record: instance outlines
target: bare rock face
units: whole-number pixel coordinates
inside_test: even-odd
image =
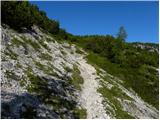
[[[110,118],[117,118],[117,112],[122,111],[124,115],[129,115],[133,118],[158,118],[158,111],[154,108],[146,103],[141,99],[132,91],[128,89],[123,86],[123,81],[118,79],[99,68],[100,73],[98,75],[94,66],[90,65],[84,57],[88,54],[81,49],[82,53],[76,53],[77,47],[74,45],[69,44],[65,42],[61,44],[48,34],[42,32],[41,29],[34,25],[31,30],[24,29],[23,33],[19,33],[11,29],[7,26],[3,24],[2,31],[2,47],[1,51],[2,55],[2,60],[1,64],[2,68],[1,73],[1,88],[2,118],[29,118],[46,119],[44,118],[53,119],[59,119],[63,118],[67,119],[78,118],[88,118],[92,119],[97,118],[101,118],[105,119]],[[103,90],[110,91],[115,89],[118,90],[118,96],[122,95],[124,97],[119,98],[115,95],[106,96],[104,97],[98,90],[104,86]],[[108,80],[104,80],[104,76],[108,76]]]

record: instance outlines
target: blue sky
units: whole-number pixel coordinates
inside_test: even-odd
[[[128,34],[127,42],[131,42],[135,41],[144,42],[153,42],[158,43],[158,34],[159,36],[158,27],[159,27],[158,20],[158,2],[153,1],[139,2],[133,1],[135,2],[125,2],[103,1],[99,2],[94,1],[90,2],[84,1],[86,2],[80,1],[72,1],[68,2],[62,1],[57,2],[55,1],[32,1],[31,3],[38,5],[41,11],[42,10],[46,12],[48,17],[54,19],[58,20],[60,23],[60,27],[65,29],[69,32],[75,35],[99,34],[104,35],[108,34],[115,35],[116,35],[120,26],[124,26]]]

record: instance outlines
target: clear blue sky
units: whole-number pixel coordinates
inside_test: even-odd
[[[131,42],[135,41],[146,42],[154,42],[158,43],[158,34],[159,36],[158,29],[159,26],[158,21],[158,2],[153,1],[139,2],[116,2],[112,1],[90,2],[84,1],[86,2],[80,1],[81,2],[75,1],[76,2],[70,1],[71,2],[59,1],[60,2],[52,1],[32,1],[31,3],[38,5],[39,8],[47,13],[47,17],[58,20],[60,23],[60,27],[65,29],[69,32],[75,35],[99,34],[105,35],[107,34],[116,35],[120,26],[124,26],[128,34],[127,42]]]

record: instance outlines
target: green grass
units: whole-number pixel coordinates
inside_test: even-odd
[[[21,79],[19,83],[20,83],[20,86],[24,87],[26,85],[26,81],[22,79]]]
[[[119,94],[121,93],[116,93],[121,91],[114,90],[116,89],[114,88],[110,90],[108,89],[104,86],[100,88],[99,87],[98,92],[100,92],[103,96],[104,98],[108,98],[106,99],[110,101],[106,101],[111,103],[117,108],[114,108],[115,112],[115,116],[113,117],[116,117],[118,119],[133,119],[134,117],[130,115],[125,111],[124,112],[123,108],[120,103],[116,98],[119,97],[123,97]],[[111,110],[110,111],[113,115],[114,111]],[[109,110],[107,107],[106,110]]]
[[[54,42],[56,41],[52,39],[47,37],[46,40],[48,42]]]
[[[28,39],[24,37],[22,37],[23,43],[24,44],[28,44],[32,47],[33,47],[35,51],[40,51],[41,46],[40,45],[40,44],[35,41],[34,41],[30,39]]]
[[[32,46],[36,51],[39,51],[41,47],[40,46],[38,43],[30,39],[28,39],[24,37],[21,38],[23,41],[16,39],[18,38],[13,38],[12,41],[12,43],[18,47],[22,45],[22,46],[26,48],[26,44],[28,44]]]
[[[89,62],[90,63],[98,66],[106,71],[110,74],[114,76],[119,78],[124,81],[124,86],[127,88],[131,88],[146,102],[158,109],[159,109],[159,100],[158,102],[159,94],[159,90],[158,92],[159,87],[158,72],[153,72],[156,70],[151,70],[148,66],[158,67],[158,54],[155,52],[150,52],[146,50],[143,50],[137,49],[127,43],[122,43],[113,38],[109,37],[109,36],[105,38],[105,36],[91,36],[89,37],[77,37],[77,40],[73,42],[74,41],[70,41],[70,42],[75,44],[80,47],[84,48],[89,54],[87,57]]]
[[[36,93],[36,94],[46,105],[51,106],[53,107],[53,111],[57,112],[61,117],[61,118],[65,118],[64,114],[65,115],[67,113],[72,113],[74,118],[78,118],[77,119],[81,118],[85,118],[86,116],[86,110],[77,108],[76,103],[75,101],[65,99],[65,97],[62,97],[64,96],[60,94],[60,95],[53,94],[53,90],[49,89],[48,89],[47,85],[48,87],[48,81],[39,76],[35,75],[31,68],[28,68],[26,71],[26,73],[31,83],[31,85],[27,87],[27,90],[31,93]],[[66,89],[65,87],[66,87],[70,84],[66,84],[66,82],[63,88]],[[62,111],[62,109],[64,109],[65,107],[67,111]]]
[[[72,72],[73,71],[70,67],[66,66],[64,66],[64,69],[68,72]]]
[[[17,68],[22,68],[22,66],[19,62],[19,60],[16,65]]]
[[[84,81],[83,78],[80,76],[80,72],[77,66],[75,65],[74,64],[72,75],[71,79],[70,77],[70,82],[76,89],[81,90],[81,83],[82,85]]]
[[[110,74],[119,78],[124,81],[124,86],[128,88],[129,87],[130,87],[141,97],[147,102],[152,105],[158,109],[159,105],[158,96],[158,90],[157,92],[158,84],[158,77],[156,74],[155,70],[151,69],[148,68],[144,66],[144,65],[140,67],[135,69],[131,68],[124,68],[117,64],[113,63],[112,63],[108,60],[106,58],[102,57],[101,56],[91,52],[90,53],[87,57],[87,58],[89,62],[90,63],[98,66],[106,71]],[[148,84],[149,81],[152,81],[153,83],[153,85]]]
[[[32,93],[32,92],[36,92],[39,96],[41,93],[42,91],[43,93],[42,87],[44,89],[43,85],[44,86],[48,85],[47,84],[47,82],[38,76],[33,74],[35,73],[33,71],[29,66],[26,71],[25,71],[29,80],[31,83],[31,85],[27,87],[27,90]]]
[[[29,44],[37,51],[39,51],[41,47],[40,46],[37,42],[35,42],[30,39],[28,39],[27,42]]]
[[[85,53],[81,50],[79,49],[81,48],[76,47],[76,53],[80,54],[84,54]]]
[[[59,77],[57,73],[55,72],[54,71],[55,67],[51,64],[48,62],[48,65],[44,65],[37,61],[34,61],[35,65],[39,68],[38,69],[42,70],[45,74],[50,75],[55,77]]]
[[[45,65],[44,65],[37,61],[34,61],[35,65],[41,70],[44,71],[42,70],[46,70],[46,69]]]
[[[11,59],[16,60],[17,60],[18,56],[18,55],[11,50],[10,46],[7,46],[4,54],[10,57]],[[6,52],[6,50],[7,50],[7,51]]]
[[[72,52],[71,50],[71,54],[74,54],[73,50]]]
[[[61,50],[61,52],[63,55],[67,55],[67,53],[63,50]]]
[[[16,80],[17,78],[14,72],[7,70],[6,69],[5,76],[6,74],[7,78],[10,78]]]
[[[21,45],[25,47],[26,47],[26,44],[28,44],[32,46],[36,51],[39,51],[41,47],[41,46],[46,49],[46,50],[50,52],[51,50],[43,40],[41,40],[37,42],[30,39],[28,39],[24,37],[22,37],[22,40],[24,41],[21,41],[16,38],[13,39],[12,42],[14,44],[18,47]],[[51,39],[50,41],[52,41]]]
[[[22,41],[16,38],[13,38],[12,40],[12,44],[16,45],[18,47],[22,45],[24,45],[26,44]]]
[[[46,45],[48,44],[44,43],[45,42],[41,40],[40,42],[39,40],[39,42],[43,48],[44,48],[49,51],[51,51],[51,49]]]
[[[43,60],[46,60],[51,61],[52,60],[52,56],[51,56],[47,53],[41,53],[39,57]]]
[[[117,99],[118,98],[122,99],[123,100],[132,100],[130,101],[134,100],[127,95],[119,88],[118,89],[118,85],[115,83],[113,82],[117,82],[116,79],[117,78],[113,78],[109,76],[106,73],[106,76],[101,77],[103,78],[100,82],[100,84],[103,86],[99,88],[98,91],[98,92],[102,94],[104,98],[108,99],[107,100],[106,102],[114,108],[115,112],[112,109],[106,108],[106,113],[107,111],[109,115],[109,112],[111,112],[113,116],[117,118],[118,119],[133,119],[134,117],[130,115],[125,111],[124,112],[123,107]],[[104,83],[105,82],[107,82],[113,86],[110,89],[108,88],[107,87]],[[101,73],[97,65],[96,67],[97,72],[98,70],[98,74],[100,74]],[[105,103],[105,100],[104,101]]]
[[[10,71],[7,70],[5,73],[6,77],[11,79],[19,81],[20,86],[23,86],[21,87],[25,86],[26,83],[24,78],[20,78],[17,76],[16,76],[14,72]]]
[[[31,84],[32,85],[28,86],[27,90],[30,92],[36,92],[36,93],[38,96],[42,94],[43,91],[44,93],[43,89],[44,91],[44,86],[47,86],[47,82],[43,80],[38,76],[36,76],[31,73],[29,74],[28,75],[29,80],[30,78]],[[47,89],[46,92],[48,92]]]
[[[74,111],[75,119],[86,119],[87,118],[87,114],[86,109],[80,108],[75,108]]]

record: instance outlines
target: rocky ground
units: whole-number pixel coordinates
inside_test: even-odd
[[[125,88],[123,85],[123,81],[118,79],[99,68],[89,64],[85,58],[87,54],[80,48],[74,45],[69,44],[63,41],[57,41],[54,37],[49,34],[42,32],[42,30],[36,26],[33,26],[31,31],[24,29],[25,32],[19,33],[11,29],[4,24],[1,28],[2,34],[2,42],[1,40],[2,47],[1,51],[2,55],[1,72],[2,72],[1,79],[1,92],[2,114],[2,118],[67,118],[92,118],[90,119],[99,118],[124,118],[128,117],[135,118],[158,118],[158,110],[143,101],[133,90]]]

